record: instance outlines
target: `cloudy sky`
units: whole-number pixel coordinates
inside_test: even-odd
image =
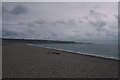
[[[96,2],[4,2],[2,5],[2,10],[3,16],[2,14],[3,20],[3,37],[8,38],[15,38],[38,39],[57,40],[76,41],[107,41],[108,43],[108,40],[114,42],[119,39],[118,38],[118,3],[108,2],[94,3]]]

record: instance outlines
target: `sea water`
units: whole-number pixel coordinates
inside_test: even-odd
[[[106,58],[117,59],[118,61],[118,45],[114,45],[102,44],[28,44],[34,46],[35,46],[48,48],[53,49],[61,50],[71,52],[82,54],[89,55],[97,56]]]

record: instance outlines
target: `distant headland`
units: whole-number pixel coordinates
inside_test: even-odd
[[[69,41],[65,41],[51,40],[45,40],[31,39],[16,39],[6,38],[2,38],[2,42],[5,43],[29,43],[42,44],[94,44],[92,43],[87,43],[81,42]]]

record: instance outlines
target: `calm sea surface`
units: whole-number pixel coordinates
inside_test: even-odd
[[[76,53],[89,55],[98,56],[107,58],[118,59],[118,45],[113,45],[99,44],[27,44],[30,45],[35,46],[48,48],[53,49],[61,50],[65,51],[74,52]]]

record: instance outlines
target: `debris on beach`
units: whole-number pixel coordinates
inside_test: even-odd
[[[49,52],[46,54],[53,54],[60,55],[60,53],[56,52]]]

